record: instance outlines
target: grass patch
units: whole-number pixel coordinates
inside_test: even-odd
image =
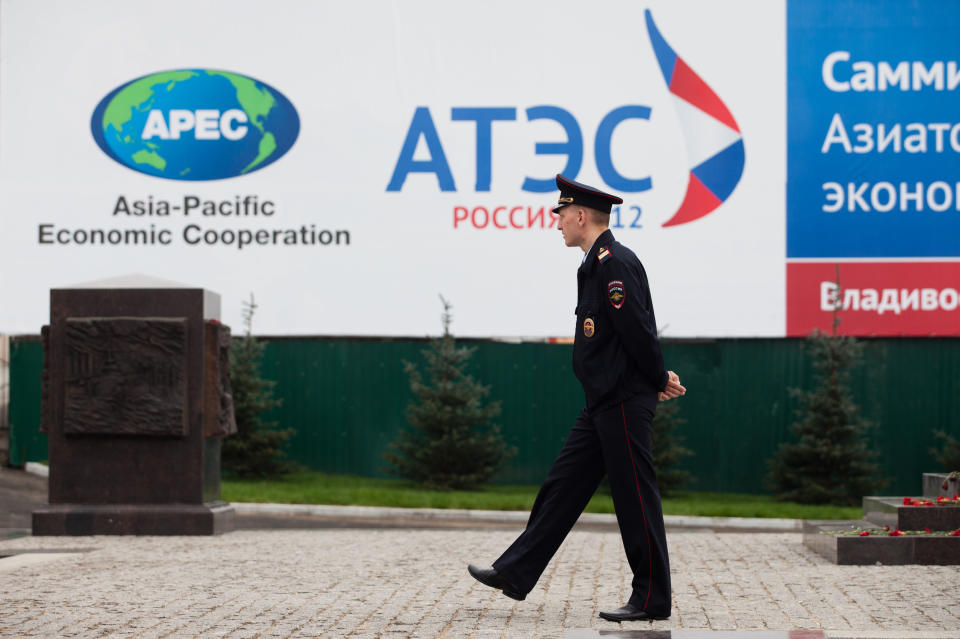
[[[747,517],[805,519],[851,519],[858,520],[862,518],[862,509],[858,507],[849,507],[826,505],[811,505],[779,501],[770,496],[746,494],[697,492],[679,492],[675,495],[663,500],[664,513],[671,515],[690,515],[728,517]]]
[[[274,480],[223,479],[221,486],[222,496],[225,501],[406,507],[420,507],[450,509],[527,510],[532,507],[537,487],[525,486],[487,486],[475,491],[434,491],[421,488],[409,481],[303,472],[291,474]]]
[[[226,501],[237,502],[317,504],[493,510],[530,510],[539,486],[488,486],[472,491],[436,491],[426,490],[409,481],[325,474],[316,472],[293,473],[274,480],[258,480],[227,478],[222,479],[222,496]],[[778,501],[769,496],[726,493],[679,492],[663,501],[664,515],[681,515],[782,518],[799,519],[859,519],[862,511],[854,507],[814,506]],[[614,513],[613,504],[610,495],[598,493],[589,502],[585,512],[598,513]]]

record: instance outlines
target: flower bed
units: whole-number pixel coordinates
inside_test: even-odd
[[[954,494],[952,498],[941,496],[934,501],[924,498],[919,498],[903,497],[903,506],[913,506],[928,507],[939,506],[943,507],[960,506],[960,495]]]
[[[865,527],[851,526],[849,530],[840,530],[822,531],[822,534],[845,536],[858,536],[862,537],[871,536],[888,536],[892,537],[909,536],[960,537],[960,528],[952,531],[947,531],[939,530],[933,531],[927,527],[922,530],[906,530],[892,529],[888,526],[878,527]]]

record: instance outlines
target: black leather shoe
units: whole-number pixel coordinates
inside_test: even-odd
[[[468,571],[476,580],[489,587],[501,590],[503,594],[513,599],[520,601],[525,600],[525,594],[519,592],[519,590],[510,584],[493,568],[487,569],[481,568],[472,564],[468,564]]]
[[[665,615],[655,615],[627,603],[622,607],[612,611],[603,611],[599,612],[599,616],[603,619],[619,623],[625,621],[638,621],[645,620],[649,621],[660,620],[664,620],[669,618],[669,614]]]

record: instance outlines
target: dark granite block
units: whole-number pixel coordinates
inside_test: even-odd
[[[806,521],[803,530],[803,544],[837,565],[870,565],[878,563],[885,565],[908,565],[912,564],[935,565],[960,565],[960,537],[912,535],[893,536],[878,534],[863,537],[831,534],[826,533],[849,530],[853,527],[867,528],[872,526],[872,522],[860,521]]]
[[[863,504],[864,519],[881,527],[885,525],[902,530],[921,530],[926,529],[943,531],[952,531],[960,528],[960,506],[908,506],[903,504],[903,497],[863,497]]]
[[[960,537],[947,537],[938,536],[934,537],[915,537],[914,563],[926,565],[960,565]]]
[[[879,536],[873,535],[866,537],[833,535],[837,545],[837,557],[836,564],[841,565],[867,565],[879,563],[886,565],[906,565],[915,563],[914,558],[914,537],[903,536],[899,537]]]
[[[861,526],[863,522],[853,521],[804,520],[802,533],[804,545],[808,547],[833,563],[837,563],[837,544],[835,535],[822,534],[822,531],[833,531],[848,530],[852,527]]]
[[[50,505],[33,512],[33,535],[47,535],[213,535],[234,530],[235,510],[228,504],[221,502],[212,504],[142,504],[138,505],[122,504],[111,505],[61,504]]]
[[[228,367],[229,329],[218,322],[220,297],[204,289],[168,287],[114,288],[96,287],[51,290],[51,324],[44,330],[43,425],[49,441],[49,507],[34,513],[34,534],[215,534],[233,529],[233,509],[219,503],[220,438],[235,431]]]
[[[950,479],[948,473],[923,473],[923,497],[934,499],[939,496],[951,497],[955,494],[960,494],[960,478],[954,478]]]
[[[203,461],[204,465],[203,470],[203,488],[202,499],[204,503],[218,502],[221,498],[221,440],[217,438],[209,438],[204,440]]]

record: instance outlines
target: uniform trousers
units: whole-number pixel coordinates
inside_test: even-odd
[[[582,410],[565,443],[539,491],[525,530],[493,565],[495,570],[522,593],[530,591],[593,495],[604,475],[608,475],[616,514],[627,559],[633,573],[632,592],[629,603],[651,614],[669,616],[671,609],[671,592],[669,563],[662,511],[651,451],[651,426],[653,415],[645,398],[635,397],[599,411]]]

